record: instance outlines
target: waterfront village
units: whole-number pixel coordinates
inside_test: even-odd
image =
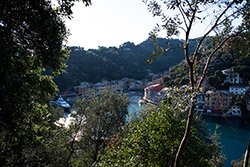
[[[235,117],[248,116],[249,118],[250,108],[250,81],[245,78],[249,78],[249,73],[246,73],[247,77],[241,76],[240,73],[235,71],[232,67],[231,69],[226,69],[221,72],[225,75],[224,83],[228,84],[228,90],[217,90],[214,88],[210,88],[207,80],[203,85],[203,90],[197,94],[196,103],[196,112],[204,115],[215,116]],[[71,89],[61,93],[59,98],[57,101],[53,101],[58,105],[64,107],[64,109],[69,109],[71,104],[73,104],[77,97],[82,98],[87,98],[97,94],[104,90],[108,88],[118,92],[133,91],[144,91],[144,96],[139,102],[140,104],[149,103],[157,104],[164,98],[173,96],[173,93],[177,88],[179,92],[181,92],[185,94],[186,90],[190,88],[186,85],[179,87],[166,87],[164,84],[164,80],[163,78],[155,80],[150,82],[147,80],[138,80],[132,79],[124,78],[120,80],[108,81],[102,81],[94,84],[94,83],[83,82],[79,85],[74,87]],[[236,100],[237,99],[241,99],[240,102]]]

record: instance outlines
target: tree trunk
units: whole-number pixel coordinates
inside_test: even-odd
[[[191,106],[189,110],[188,117],[187,121],[184,135],[182,140],[180,144],[175,158],[174,167],[180,167],[181,165],[181,161],[183,158],[183,154],[185,150],[187,147],[188,142],[191,132],[193,122],[193,118],[195,106],[195,98],[197,98],[193,95],[192,94],[191,102]]]
[[[96,166],[96,165],[98,162],[98,156],[100,152],[101,146],[103,144],[103,140],[99,139],[98,138],[95,142],[95,148],[93,156],[93,162],[92,166]]]
[[[248,167],[249,161],[250,147],[250,141],[249,141],[247,150],[246,151],[244,157],[243,163],[243,167]]]

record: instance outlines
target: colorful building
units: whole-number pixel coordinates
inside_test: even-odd
[[[213,91],[207,91],[205,97],[205,109],[207,110],[211,110],[212,112],[219,113],[223,113],[229,110],[231,106],[232,100],[232,96],[229,92],[225,91],[222,91],[217,90]]]

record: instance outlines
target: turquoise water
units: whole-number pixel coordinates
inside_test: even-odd
[[[220,142],[222,147],[222,151],[224,155],[226,158],[225,163],[225,167],[230,167],[231,161],[233,160],[237,160],[241,159],[247,147],[248,143],[250,139],[250,124],[242,124],[242,120],[219,120],[221,119],[216,120],[206,119],[206,124],[208,129],[212,134],[215,130],[220,137]],[[138,114],[142,108],[143,107],[138,105],[138,100],[142,98],[143,94],[142,92],[131,92],[129,93],[130,103],[128,109],[129,113],[128,120],[129,120],[138,115]]]
[[[143,106],[140,106],[138,103],[139,100],[142,99],[143,95],[143,92],[130,92],[128,93],[129,99],[128,113],[128,121],[134,118],[135,117],[137,117],[139,113],[143,108]]]
[[[217,121],[219,120],[206,120],[206,123],[208,128],[211,133],[215,130],[220,137],[220,142],[222,147],[222,151],[223,153],[226,157],[225,166],[228,167],[230,166],[232,160],[240,160],[242,157],[247,147],[248,143],[250,139],[250,131],[249,127],[243,126],[240,124],[232,124],[223,120]],[[235,120],[230,120],[231,122]]]

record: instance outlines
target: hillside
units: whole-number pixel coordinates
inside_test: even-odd
[[[70,56],[68,62],[68,66],[66,70],[57,78],[55,80],[61,91],[76,85],[84,81],[89,82],[97,82],[103,80],[111,80],[120,79],[125,77],[135,79],[144,79],[149,77],[149,73],[162,73],[168,71],[169,67],[177,64],[184,59],[183,51],[181,49],[182,41],[177,39],[167,39],[159,38],[155,43],[148,39],[140,44],[136,45],[130,42],[127,42],[119,46],[118,48],[114,47],[100,47],[97,49],[92,49],[86,50],[80,47],[69,47],[70,52]],[[153,51],[157,52],[154,46],[156,46],[156,42],[158,46],[159,46],[167,50],[161,55],[156,57],[151,63],[147,63],[149,59],[152,59],[152,55]]]
[[[222,70],[230,68],[232,68],[236,71],[240,73],[241,77],[243,77],[245,84],[250,80],[250,74],[249,76],[250,66],[250,57],[249,53],[243,52],[245,50],[239,50],[238,51],[236,47],[228,47],[228,50],[224,51],[223,50],[217,54],[215,55],[210,64],[208,70],[207,79],[209,83],[210,86],[218,89],[222,89],[227,88],[227,85],[224,85],[223,83],[225,75],[222,74]],[[166,79],[168,85],[179,85],[188,84],[188,69],[187,64],[183,61],[178,64],[174,66],[169,69],[169,75]],[[199,65],[196,69],[197,73],[200,75],[205,64],[207,56],[203,55],[198,58]],[[246,48],[247,44],[242,44],[242,46],[240,47]],[[235,41],[237,42],[233,42],[229,45],[232,45],[239,42]]]

